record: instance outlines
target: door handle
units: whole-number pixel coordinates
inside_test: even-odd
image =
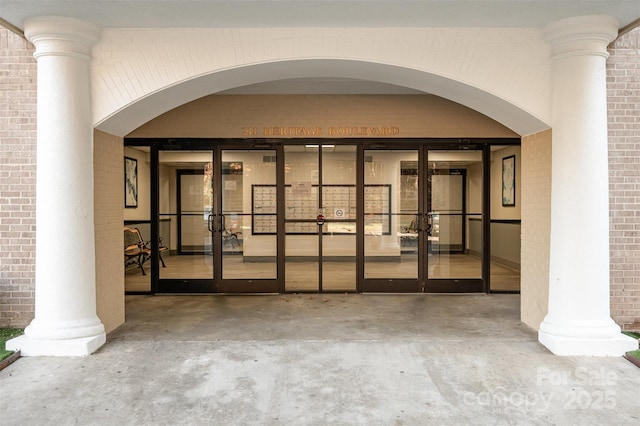
[[[213,214],[209,214],[208,217],[208,230],[211,232],[215,232],[214,223],[214,216]]]
[[[429,236],[431,235],[432,223],[432,214],[430,213],[426,213],[428,214],[424,214],[424,227],[423,225],[424,230],[427,234]]]
[[[423,231],[423,215],[420,213],[416,213],[414,218],[413,223],[415,223],[415,230],[418,234],[419,233]]]
[[[414,220],[415,224],[415,232],[420,233],[426,230],[426,226],[427,220],[424,214],[420,213],[417,213]]]

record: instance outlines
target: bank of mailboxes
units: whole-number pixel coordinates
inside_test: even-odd
[[[318,233],[317,227],[320,223],[324,224],[326,220],[356,220],[356,185],[324,185],[322,192],[322,208],[318,208],[318,186],[302,183],[285,186],[285,205],[286,233]],[[275,234],[277,230],[277,206],[275,185],[252,185],[252,210],[254,214],[252,234]],[[375,219],[370,215],[376,215],[376,221],[389,221],[391,185],[366,185],[364,197],[364,212],[369,215],[368,221]],[[323,217],[321,221],[317,218],[320,213]],[[294,222],[297,218],[302,222]]]

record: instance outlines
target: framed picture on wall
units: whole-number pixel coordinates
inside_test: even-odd
[[[502,206],[508,207],[515,206],[515,198],[516,194],[515,183],[515,154],[502,159]]]
[[[124,178],[125,190],[125,208],[138,208],[138,179],[137,160],[126,156],[124,162],[125,174]]]

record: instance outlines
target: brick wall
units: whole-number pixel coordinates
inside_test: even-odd
[[[33,319],[34,311],[35,258],[35,187],[36,157],[36,65],[31,44],[17,35],[0,27],[0,212],[0,295],[0,327],[24,327]]]
[[[609,47],[610,56],[607,63],[608,99],[610,204],[611,310],[612,317],[623,329],[640,331],[640,27],[622,36]]]

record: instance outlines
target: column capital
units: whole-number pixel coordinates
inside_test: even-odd
[[[92,46],[96,43],[99,37],[100,29],[95,25],[91,23],[71,18],[55,16],[38,16],[29,18],[24,21],[25,35],[28,40],[34,44],[36,48],[34,56],[37,59],[42,56],[69,56],[90,59]]]
[[[545,41],[551,45],[552,51],[551,53],[554,60],[570,56],[589,55],[608,57],[607,45],[617,37],[618,33],[619,22],[616,18],[605,15],[593,15],[591,16],[582,16],[569,18],[553,22],[546,26],[544,30]]]

